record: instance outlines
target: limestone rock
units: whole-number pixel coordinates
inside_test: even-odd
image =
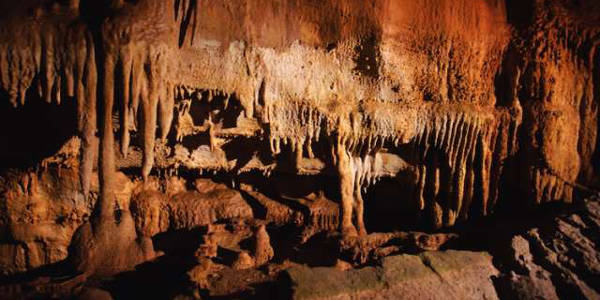
[[[266,229],[266,225],[260,225],[255,234],[255,238],[253,250],[253,254],[256,266],[261,266],[268,262],[272,259],[274,255],[274,251],[271,245],[270,239]]]
[[[500,291],[504,297],[524,299],[540,298],[549,299],[558,299],[572,296],[591,299],[598,297],[598,273],[600,255],[594,245],[597,241],[598,218],[600,210],[600,206],[597,201],[588,200],[576,207],[575,212],[551,218],[549,222],[537,228],[530,229],[524,234],[513,237],[509,246],[510,252],[509,257],[501,259],[512,270],[498,279]]]
[[[496,299],[497,297],[491,277],[498,274],[491,261],[491,255],[484,253],[461,251],[449,251],[445,252],[426,252],[420,255],[407,255],[391,256],[384,259],[379,266],[343,271],[333,268],[322,267],[318,268],[296,267],[286,271],[292,293],[293,299],[334,299],[405,298],[433,299],[442,296],[451,299]]]
[[[85,288],[77,298],[79,300],[112,300],[113,298],[109,292],[99,289],[89,288]]]
[[[237,252],[237,256],[233,262],[231,267],[236,270],[241,270],[248,269],[254,267],[256,263],[254,259],[252,258],[248,252],[244,251]]]

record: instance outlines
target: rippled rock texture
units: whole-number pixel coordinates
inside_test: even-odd
[[[50,290],[71,291],[87,278],[117,274],[169,255],[194,258],[182,266],[200,291],[210,285],[210,277],[226,268],[245,270],[250,278],[265,281],[253,272],[294,256],[298,246],[317,242],[319,262],[355,267],[394,253],[437,250],[462,239],[447,231],[501,211],[524,211],[550,203],[571,203],[598,193],[600,160],[598,107],[600,95],[600,5],[594,0],[452,0],[426,1],[380,0],[365,1],[261,0],[208,1],[186,0],[29,0],[17,1],[0,2],[0,81],[3,175],[0,184],[0,270],[6,276],[64,263],[78,276]],[[536,253],[545,251],[543,233],[529,232],[526,237]],[[582,285],[573,279],[581,296],[593,298],[597,283]],[[540,266],[555,275],[569,267],[549,261]],[[523,271],[498,285],[517,290]],[[599,232],[594,231],[584,248],[593,255]],[[271,273],[276,274],[290,266],[284,263]],[[513,245],[523,244],[516,235]],[[569,240],[568,232],[558,240]]]

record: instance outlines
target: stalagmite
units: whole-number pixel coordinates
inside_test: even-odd
[[[270,238],[267,231],[265,226],[263,224],[256,230],[254,240],[253,254],[255,261],[256,266],[262,266],[268,262],[272,259],[274,255],[274,251],[271,245]]]
[[[335,154],[337,162],[337,168],[339,180],[341,207],[341,218],[340,227],[343,233],[349,236],[357,235],[356,229],[352,224],[352,216],[354,201],[354,197],[355,175],[352,171],[351,166],[350,157],[346,149],[341,137],[338,137],[337,143],[335,146]]]
[[[356,216],[357,227],[359,235],[363,236],[367,234],[366,228],[364,222],[364,203],[362,195],[362,188],[359,184],[355,183],[354,193],[353,197],[354,196]]]

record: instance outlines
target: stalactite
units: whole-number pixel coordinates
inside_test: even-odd
[[[160,86],[160,73],[157,69],[156,62],[151,59],[150,63],[150,70],[147,75],[147,81],[148,89],[146,93],[142,92],[142,105],[143,117],[142,115],[143,130],[142,134],[143,140],[143,150],[142,173],[144,180],[147,180],[154,163],[154,149],[155,145],[158,102],[159,97],[158,90]]]
[[[442,116],[438,113],[430,121],[418,126],[419,130],[413,140],[415,158],[421,165],[418,169],[415,197],[417,205],[420,209],[428,209],[432,214],[432,222],[435,227],[450,226],[454,224],[458,218],[465,219],[473,201],[475,186],[479,186],[478,202],[482,209],[480,213],[485,215],[495,204],[494,199],[500,178],[497,174],[497,168],[508,155],[507,149],[511,146],[508,140],[509,132],[519,125],[513,124],[518,121],[507,117],[504,122],[497,123],[494,116],[450,112]],[[445,199],[437,199],[443,194]],[[492,158],[498,159],[497,163]],[[499,136],[498,132],[504,133]],[[496,151],[502,152],[497,155]]]
[[[173,92],[173,88],[171,83],[167,83],[165,88],[163,86],[164,93],[159,101],[159,119],[160,137],[163,141],[166,139],[170,131],[172,124],[175,105],[174,97]]]
[[[465,192],[464,203],[462,208],[459,214],[459,217],[462,216],[461,220],[466,220],[468,217],[474,195],[475,189],[475,172],[476,168],[475,163],[476,149],[476,145],[475,147],[477,141],[475,137],[479,134],[479,129],[471,125],[469,128],[469,146],[470,152],[468,156],[468,165],[466,177],[465,182]]]
[[[421,164],[418,169],[419,171],[419,177],[416,190],[416,195],[418,206],[417,206],[419,210],[423,210],[425,207],[425,197],[424,199],[425,186],[427,175],[427,169],[425,165]]]
[[[130,116],[129,118],[132,122],[133,127],[137,128],[138,116],[138,112],[140,100],[142,96],[142,90],[145,89],[145,81],[143,81],[144,71],[144,60],[142,51],[134,51],[133,56],[132,68],[131,75],[131,103],[128,112]]]
[[[469,129],[468,124],[464,123],[465,115],[461,116],[460,128],[458,134],[457,145],[458,149],[454,152],[453,163],[453,170],[455,170],[455,176],[453,184],[456,186],[454,195],[450,195],[453,197],[453,205],[451,206],[454,216],[458,217],[462,207],[465,188],[465,180],[467,168],[471,167],[467,163],[467,158],[471,149],[467,149],[467,144],[469,140]],[[454,217],[449,223],[454,223],[455,219]]]
[[[122,76],[117,81],[120,85],[120,89],[122,92],[120,114],[121,120],[120,129],[121,135],[120,146],[121,152],[124,157],[127,157],[130,140],[130,134],[132,113],[130,115],[132,94],[131,89],[131,85],[133,57],[131,46],[125,46],[120,49],[119,68],[122,70],[118,73]]]
[[[81,125],[80,131],[82,136],[82,149],[80,169],[80,174],[83,193],[87,196],[89,192],[91,178],[95,161],[95,157],[98,147],[96,137],[96,121],[97,111],[96,107],[97,101],[97,73],[94,46],[91,42],[87,42],[87,56],[84,63],[83,73],[80,80],[77,84],[77,96],[78,100],[81,104],[80,116],[79,118]]]
[[[55,62],[54,61],[54,35],[52,31],[48,31],[42,38],[42,49],[41,74],[41,85],[43,93],[43,98],[46,102],[51,103],[52,97],[52,90],[53,92],[55,78],[54,67]]]
[[[175,16],[176,20],[180,19],[179,47],[184,44],[188,34],[188,31],[191,31],[190,43],[193,43],[196,32],[198,13],[198,0],[175,0],[174,2]]]
[[[481,214],[485,216],[487,213],[487,208],[489,197],[489,173],[491,160],[491,156],[486,139],[482,134],[478,139],[478,147],[479,149],[477,159],[480,163],[478,180],[481,191],[480,200],[478,200],[481,204]]]

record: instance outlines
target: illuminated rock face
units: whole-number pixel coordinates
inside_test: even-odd
[[[147,192],[155,182],[184,170],[196,174],[217,174],[231,179],[232,186],[253,194],[257,190],[289,197],[285,177],[310,178],[315,188],[301,195],[339,203],[339,212],[323,209],[328,205],[312,204],[310,216],[295,216],[287,207],[267,210],[272,222],[299,219],[331,229],[339,228],[345,236],[364,235],[365,191],[387,177],[397,181],[401,193],[394,196],[434,228],[454,225],[458,221],[492,213],[501,202],[524,205],[557,201],[572,202],[574,190],[599,183],[598,106],[600,95],[600,9],[595,1],[477,1],[463,0],[417,1],[391,0],[309,1],[293,0],[199,1],[191,0],[35,1],[3,2],[0,32],[0,85],[17,110],[35,93],[48,102],[76,101],[78,147],[72,147],[47,166],[66,164],[79,178],[80,186],[69,191],[88,201],[88,215],[97,196],[93,217],[75,233],[75,259],[85,271],[96,272],[102,259],[107,274],[130,267],[155,255],[148,237],[169,227],[157,207],[169,207],[171,223],[199,222],[211,216],[184,209],[215,210],[217,215],[232,215],[226,208],[218,209],[219,203],[195,206],[180,195],[175,203],[163,204],[162,196]],[[123,197],[121,185],[131,180],[114,175],[126,168],[143,179]],[[229,200],[236,217],[248,215],[242,200]],[[64,259],[65,254],[35,263],[21,264],[20,269]],[[139,212],[131,218],[128,198],[134,199]],[[100,184],[91,188],[97,170]],[[77,217],[77,226],[88,219]],[[165,186],[158,189],[168,196]],[[6,196],[5,202],[18,201]]]

